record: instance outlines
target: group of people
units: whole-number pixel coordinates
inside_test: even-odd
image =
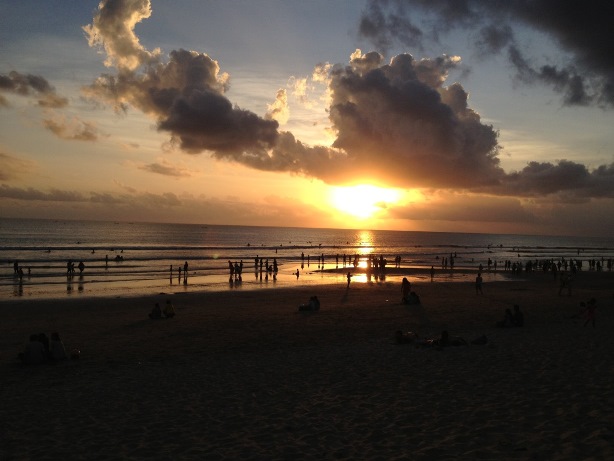
[[[33,334],[30,336],[29,341],[25,347],[23,352],[19,354],[19,358],[24,364],[33,365],[41,364],[49,362],[57,362],[65,360],[68,358],[64,345],[60,338],[59,333],[53,332],[50,339],[45,333]]]
[[[74,275],[75,271],[75,264],[72,260],[68,260],[66,265],[67,269],[67,275],[70,276]],[[80,274],[82,274],[85,268],[83,261],[80,261],[77,266],[79,270]]]
[[[320,302],[317,296],[313,295],[315,296],[311,296],[308,302],[303,304],[299,305],[299,311],[318,311],[320,308]]]
[[[188,276],[188,263],[189,262],[185,261],[183,267],[183,284],[187,286]],[[181,283],[182,277],[182,267],[181,265],[177,268],[178,276],[178,283]],[[170,265],[170,282],[172,285],[173,275],[173,265]]]
[[[150,319],[154,319],[173,318],[175,315],[175,309],[173,305],[170,300],[167,300],[163,310],[158,303],[156,303],[149,314]]]
[[[576,314],[572,315],[572,319],[585,319],[584,326],[586,326],[591,322],[594,329],[595,325],[595,321],[597,304],[595,298],[592,298],[586,302],[580,302],[580,311]]]
[[[513,307],[513,311],[507,307],[505,311],[503,320],[497,322],[497,327],[505,328],[510,327],[520,327],[524,326],[524,316],[519,307],[516,303]]]

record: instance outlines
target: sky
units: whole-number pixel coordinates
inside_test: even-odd
[[[614,221],[614,31],[596,2],[569,3],[555,0],[343,0],[173,0],[46,0],[0,0],[0,218],[18,217],[213,224],[557,235],[610,236]]]

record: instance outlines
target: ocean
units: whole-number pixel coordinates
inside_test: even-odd
[[[428,271],[432,265],[437,271],[437,279],[459,281],[472,279],[481,264],[486,268],[489,260],[498,264],[498,271],[489,271],[484,281],[495,280],[503,276],[504,261],[523,262],[550,259],[575,259],[584,262],[583,268],[587,269],[589,259],[606,260],[614,257],[614,238],[606,238],[400,231],[295,228],[207,225],[20,219],[4,219],[0,220],[0,299],[88,296],[125,296],[203,290],[255,289],[272,286],[345,282],[345,273],[354,270],[349,261],[358,255],[360,266],[365,266],[368,255],[386,258],[388,268],[394,268],[396,256],[401,258],[400,267],[410,270],[410,279],[430,278]],[[261,258],[270,265],[277,263],[278,271],[275,277],[254,269],[254,258]],[[229,262],[244,264],[241,280],[230,277]],[[356,274],[351,283],[374,282],[364,274]],[[443,269],[443,261],[453,255],[455,270]],[[407,275],[388,270],[387,280],[395,281]],[[178,270],[188,263],[188,277],[179,277]],[[66,274],[69,260],[76,266],[73,275]],[[22,277],[14,272],[14,263],[23,271]],[[81,261],[85,267],[82,273],[77,267]]]

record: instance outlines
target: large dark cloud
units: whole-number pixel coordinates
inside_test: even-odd
[[[90,88],[88,94],[100,97],[114,104],[116,108],[125,110],[130,104],[155,117],[158,122],[158,130],[169,131],[183,150],[193,153],[207,151],[235,156],[246,151],[263,157],[274,144],[277,136],[278,121],[267,120],[249,111],[233,106],[224,94],[228,87],[228,75],[219,73],[219,64],[205,54],[181,49],[171,52],[168,61],[163,61],[158,51],[150,52],[143,48],[134,32],[134,26],[152,13],[149,0],[108,0],[102,2],[92,24],[84,27],[91,45],[101,45],[107,54],[106,65],[117,67],[119,73],[102,75]]]
[[[468,107],[467,94],[458,83],[447,87],[443,85],[449,69],[455,66],[457,60],[447,57],[431,60],[415,60],[411,55],[398,55],[388,64],[382,64],[382,56],[374,52],[364,55],[355,54],[349,66],[333,70],[330,86],[332,94],[330,117],[338,133],[334,146],[348,151],[348,162],[355,171],[368,171],[397,185],[445,187],[470,187],[482,184],[495,184],[504,174],[500,168],[497,156],[497,134],[493,127],[482,123],[478,114]]]
[[[362,34],[370,38],[380,49],[385,50],[397,43],[419,49],[427,39],[437,39],[442,35],[454,29],[466,29],[474,35],[478,50],[484,53],[494,53],[505,52],[518,72],[517,76],[526,82],[544,82],[563,94],[564,104],[577,105],[596,104],[610,108],[614,107],[614,55],[611,50],[614,39],[614,29],[611,24],[611,15],[606,13],[603,2],[562,2],[558,0],[510,0],[502,2],[487,0],[371,0],[362,15],[360,30]],[[564,53],[565,62],[556,61],[554,57],[535,56],[529,59],[530,50],[522,50],[516,31],[519,25],[544,33],[553,39]]]
[[[86,89],[90,96],[104,100],[120,111],[133,107],[155,118],[159,130],[168,132],[176,145],[188,153],[207,152],[215,158],[240,163],[259,170],[288,172],[318,178],[330,184],[342,184],[361,181],[401,187],[454,188],[500,195],[534,195],[567,193],[584,197],[591,192],[608,197],[614,189],[610,167],[601,167],[591,173],[581,165],[572,165],[584,175],[581,184],[568,180],[569,163],[529,165],[524,170],[508,174],[500,168],[497,132],[493,126],[483,123],[479,114],[470,108],[468,94],[460,84],[446,85],[448,72],[458,66],[460,58],[448,56],[417,60],[407,53],[386,61],[381,53],[355,51],[347,65],[322,66],[317,78],[327,82],[330,95],[329,117],[336,139],[331,147],[305,145],[290,132],[280,131],[271,108],[263,117],[232,104],[226,95],[230,76],[221,72],[217,61],[203,53],[179,49],[164,57],[159,50],[151,52],[143,48],[134,32],[134,25],[151,14],[149,0],[103,0],[91,26],[84,27],[92,45],[102,46],[107,54],[106,65],[116,67],[116,72],[103,75]],[[422,37],[403,6],[416,5],[433,12],[448,26],[484,25],[479,44],[483,49],[515,51],[513,31],[504,21],[495,25],[494,17],[506,19],[521,16],[514,1],[499,11],[490,6],[484,7],[488,14],[483,18],[479,15],[481,2],[467,0],[460,2],[385,2],[397,8],[390,13],[374,1],[367,13],[376,19],[365,28],[375,39],[394,18],[399,19],[387,33],[389,40]],[[569,84],[577,75],[555,68],[536,70],[519,53],[517,65],[520,75],[527,80],[548,77],[556,87],[568,91],[568,102],[576,102],[583,83]],[[276,99],[281,109],[286,110],[283,94],[278,93]],[[588,101],[596,97],[586,92],[579,98]]]
[[[509,174],[503,179],[503,189],[507,194],[519,196],[544,196],[554,194],[558,194],[569,200],[605,197],[614,199],[614,164],[601,166],[590,172],[586,166],[572,161],[562,160],[555,164],[533,161],[520,171]]]

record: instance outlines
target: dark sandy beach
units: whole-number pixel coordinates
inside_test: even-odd
[[[130,298],[90,298],[51,300],[13,300],[1,302],[1,459],[291,459],[448,460],[501,459],[546,460],[613,459],[614,409],[613,273],[585,273],[577,275],[571,295],[558,296],[558,284],[551,275],[533,274],[528,280],[486,283],[482,295],[476,295],[473,284],[421,281],[412,283],[422,302],[419,306],[401,305],[399,283],[345,284],[254,290],[175,294],[171,297],[177,312],[176,318],[153,321],[146,316],[155,302],[166,302],[167,296],[159,294]],[[32,333],[59,331],[67,350],[80,349],[80,360],[34,366],[21,365],[16,357]],[[414,331],[424,337],[436,337],[444,330],[470,340],[486,334],[488,344],[438,348],[394,343],[395,330]],[[579,303],[593,297],[598,301],[596,328],[569,317],[578,311]],[[521,305],[526,324],[521,328],[498,328],[494,325],[513,304]],[[321,299],[321,311],[307,314],[296,309],[314,293]]]

